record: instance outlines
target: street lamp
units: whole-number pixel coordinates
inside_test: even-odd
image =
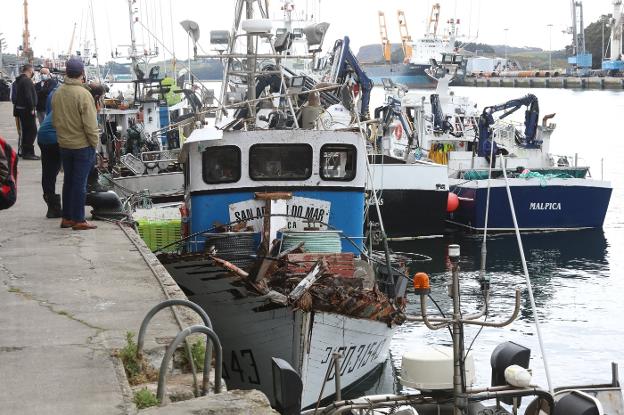
[[[549,29],[549,71],[552,71],[552,45],[551,40],[552,36],[552,30],[553,24],[548,24],[547,26]]]
[[[505,61],[507,61],[507,35],[509,28],[504,28],[505,35],[504,40],[505,45],[504,46],[504,53]],[[506,63],[507,65],[507,62]]]

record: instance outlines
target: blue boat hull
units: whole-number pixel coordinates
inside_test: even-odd
[[[612,187],[603,183],[599,185],[592,185],[589,180],[579,179],[580,182],[589,182],[585,185],[554,184],[546,185],[539,183],[532,185],[510,186],[519,228],[525,230],[568,230],[588,228],[602,228],[612,192]],[[460,200],[458,209],[450,215],[450,222],[475,230],[484,230],[487,195],[487,180],[480,180],[476,187],[473,181],[466,185],[451,186],[451,190],[459,196]],[[514,229],[510,206],[505,186],[498,185],[491,188],[488,228],[493,231],[506,231]]]

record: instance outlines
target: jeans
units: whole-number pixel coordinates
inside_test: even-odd
[[[51,194],[56,194],[56,180],[61,168],[61,156],[58,144],[39,144],[41,153],[42,175],[42,186],[44,195]]]
[[[36,116],[30,111],[23,109],[18,109],[17,112],[19,118],[21,131],[21,138],[19,148],[19,153],[23,156],[28,156],[35,155],[34,144],[37,134]]]
[[[64,172],[64,179],[62,195],[62,215],[64,219],[68,219],[77,222],[83,222],[85,218],[86,186],[89,173],[95,162],[95,149],[90,146],[79,149],[69,149],[61,148],[60,150]]]

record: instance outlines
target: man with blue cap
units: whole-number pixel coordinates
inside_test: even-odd
[[[72,57],[66,62],[66,76],[63,85],[57,89],[52,99],[52,122],[56,131],[64,172],[64,179],[62,195],[62,216],[61,227],[77,230],[95,229],[96,227],[85,220],[85,212],[86,190],[88,175],[95,162],[96,147],[99,138],[96,107],[91,93],[85,88],[84,79],[84,66],[80,58]]]

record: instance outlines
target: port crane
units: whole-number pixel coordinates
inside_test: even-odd
[[[428,34],[431,34],[434,38],[437,36],[437,32],[439,23],[440,13],[440,5],[439,3],[435,3],[432,7],[430,15],[428,22]]]
[[[23,4],[24,12],[24,27],[23,34],[22,51],[22,55],[26,60],[26,62],[32,64],[34,55],[32,49],[30,45],[30,34],[29,30],[28,9],[28,1],[24,0]]]
[[[571,0],[572,24],[568,32],[573,36],[572,49],[572,56],[568,57],[569,71],[582,76],[587,76],[592,65],[592,54],[586,52],[585,43],[583,12],[583,5],[581,0]]]
[[[624,72],[624,61],[622,58],[622,36],[624,21],[624,16],[622,10],[622,0],[613,0],[613,15],[610,22],[611,28],[610,47],[610,59],[602,61],[602,69],[611,73],[618,72]]]
[[[382,50],[383,56],[386,63],[391,63],[391,56],[392,50],[391,45],[388,38],[386,21],[384,12],[380,11],[378,13],[378,20],[381,40]]]
[[[397,13],[398,20],[401,39],[403,52],[404,56],[404,62],[408,62],[411,60],[413,52],[412,39],[410,35],[408,30],[407,25],[405,14],[403,10],[398,10]]]

